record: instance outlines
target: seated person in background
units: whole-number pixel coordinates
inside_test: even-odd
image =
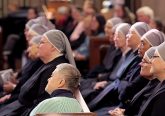
[[[88,95],[91,96],[95,97],[94,93],[98,93],[99,92],[103,90],[101,89],[104,89],[108,83],[109,83],[113,82],[116,78],[117,72],[120,67],[121,66],[123,61],[124,61],[124,58],[128,58],[131,52],[130,48],[126,46],[126,34],[128,33],[130,26],[130,25],[126,23],[121,23],[123,24],[120,24],[117,28],[115,32],[115,37],[114,36],[115,44],[116,48],[120,49],[122,52],[123,53],[123,57],[118,58],[118,61],[116,61],[116,65],[113,67],[112,68],[112,72],[103,79],[102,80],[92,79],[88,79],[81,81],[81,90],[82,94],[86,100],[86,102],[89,102],[91,99],[91,97],[88,98]],[[116,36],[117,34],[121,36],[117,37],[119,36]],[[116,39],[116,38],[118,38],[117,42]],[[118,43],[122,43],[123,44],[118,44]]]
[[[28,49],[27,50],[28,56],[30,59],[30,61],[26,63],[26,64],[18,74],[17,78],[16,76],[18,82],[16,86],[15,84],[15,88],[11,88],[13,84],[10,82],[9,82],[3,86],[5,93],[6,91],[8,94],[3,97],[0,98],[0,103],[4,105],[12,102],[17,99],[18,99],[18,98],[20,91],[20,90],[22,86],[34,73],[42,64],[43,66],[43,63],[39,58],[37,54],[38,53],[38,49],[39,43],[41,39],[42,36],[36,36],[34,37],[30,40]],[[8,91],[6,90],[10,90],[10,93],[9,91],[7,92]],[[9,84],[10,83],[12,84]]]
[[[81,43],[79,47],[73,50],[73,54],[76,62],[76,64],[81,73],[81,74],[85,74],[87,72],[84,70],[88,70],[88,62],[90,53],[89,52],[89,48],[90,36],[103,37],[105,36],[104,31],[105,20],[104,17],[98,14],[99,15],[92,16],[85,20],[84,24],[85,32],[84,30],[85,36],[83,42]]]
[[[164,32],[164,26],[161,20],[157,18],[155,18],[151,20],[149,25],[152,27],[150,28],[157,29],[160,31]]]
[[[29,114],[34,107],[38,105],[38,103],[50,97],[50,96],[45,90],[45,88],[47,84],[47,80],[50,76],[58,64],[65,63],[69,61],[70,62],[74,64],[75,64],[73,58],[71,54],[71,49],[68,40],[65,35],[61,31],[57,30],[50,30],[47,32],[43,34],[45,35],[43,35],[39,45],[38,55],[39,57],[44,63],[31,77],[29,77],[28,81],[25,82],[27,83],[24,83],[20,90],[20,93],[18,99],[9,104],[2,108],[0,108],[1,115],[13,115],[17,116],[21,115],[25,116],[29,115]],[[65,57],[66,54],[66,59]]]
[[[48,79],[48,83],[45,89],[51,96],[52,98],[47,99],[43,101],[38,105],[34,108],[30,114],[30,116],[34,116],[35,114],[42,113],[53,113],[51,112],[60,113],[68,113],[81,112],[82,110],[82,109],[78,101],[74,98],[73,94],[78,87],[81,75],[77,68],[76,68],[70,64],[64,63],[58,65],[52,74],[52,76]]]
[[[117,60],[118,62],[118,58],[117,58],[118,56],[121,57],[121,51],[117,48],[115,47],[113,39],[114,37],[113,38],[115,31],[115,29],[118,27],[116,26],[123,22],[122,19],[118,18],[119,17],[115,17],[113,18],[112,18],[108,20],[107,21],[105,25],[104,32],[105,30],[105,35],[108,39],[110,44],[109,43],[109,47],[104,58],[102,62],[102,64],[98,64],[95,68],[94,66],[94,69],[90,70],[86,77],[89,78],[94,78],[99,77],[104,74],[104,75],[110,72],[113,68],[116,63]]]
[[[154,17],[154,13],[153,9],[149,8],[151,7],[145,6],[140,7],[138,10],[137,8],[136,14],[138,23],[139,22],[144,22],[148,24],[150,24],[151,19],[155,18]]]

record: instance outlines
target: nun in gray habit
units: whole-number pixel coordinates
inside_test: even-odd
[[[1,116],[8,115],[17,115],[17,116],[21,115],[25,116],[29,115],[30,111],[40,102],[50,97],[48,93],[45,90],[46,84],[47,86],[47,81],[58,64],[64,63],[68,63],[75,65],[75,63],[72,54],[71,48],[67,38],[64,34],[64,33],[58,30],[51,30],[47,32],[43,35],[43,36],[47,38],[50,43],[56,48],[59,53],[59,54],[53,57],[55,58],[44,64],[33,74],[21,88],[20,93],[18,99],[11,103],[7,105],[0,109],[1,115]],[[82,98],[78,90],[76,93],[76,96],[78,96],[78,100],[80,101],[80,105],[82,103],[86,105]],[[52,51],[51,50],[50,55],[51,55]],[[45,56],[45,57],[49,57],[50,56]],[[85,110],[88,111],[88,110],[89,109]]]

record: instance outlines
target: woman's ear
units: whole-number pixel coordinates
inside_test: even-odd
[[[65,86],[66,81],[67,80],[64,79],[60,80],[58,87],[59,88],[61,88]]]

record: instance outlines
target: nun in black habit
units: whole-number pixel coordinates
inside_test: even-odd
[[[44,34],[42,38],[39,46],[39,50],[38,54],[40,58],[44,63],[30,78],[21,88],[20,93],[18,99],[4,107],[0,109],[1,115],[2,116],[8,115],[12,116],[16,115],[17,116],[22,115],[24,116],[29,115],[30,111],[40,102],[45,99],[51,97],[45,91],[45,86],[46,88],[48,78],[52,75],[51,74],[58,64],[65,63],[67,63],[69,60],[69,63],[75,65],[74,58],[73,60],[71,48],[67,38],[64,34],[64,33],[58,30],[50,30]]]

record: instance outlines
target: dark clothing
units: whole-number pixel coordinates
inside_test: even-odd
[[[37,104],[45,99],[49,98],[50,96],[45,90],[46,84],[47,86],[47,81],[58,64],[65,63],[69,62],[65,59],[65,56],[61,56],[54,59],[54,60],[48,63],[41,66],[28,80],[21,88],[20,93],[18,99],[4,107],[0,109],[1,115],[3,116],[7,114],[10,115],[22,115],[24,116],[29,115],[30,112]]]
[[[74,98],[73,95],[74,94],[70,91],[65,89],[58,89],[54,91],[53,91],[51,95],[51,97],[63,97],[61,96],[65,97]]]
[[[114,44],[110,44],[106,54],[103,61],[103,64],[101,64],[97,66],[92,70],[91,70],[87,76],[87,78],[95,78],[99,75],[97,74],[104,73],[110,73],[117,64],[116,61],[117,63],[120,58],[122,54],[120,50],[115,48]]]
[[[118,94],[119,96],[119,94],[122,90],[122,88],[125,88],[127,84],[125,84],[129,82],[127,81],[130,81],[134,79],[134,77],[138,77],[140,71],[140,69],[138,65],[141,61],[141,59],[137,55],[137,51],[136,51],[132,53],[125,59],[125,60],[122,64],[120,68],[119,68],[117,73],[116,80],[111,84],[110,84],[104,88],[105,89],[88,104],[88,105],[90,109],[91,110],[95,110],[101,107],[109,106],[111,105],[115,105],[119,103]],[[109,102],[110,103],[105,105],[105,103],[109,103],[107,101],[109,101]],[[100,99],[99,101],[95,99]],[[110,102],[109,99],[110,99],[111,99]],[[139,72],[137,72],[138,70]]]
[[[144,104],[141,108],[138,114],[138,116],[165,116],[164,105],[165,107],[165,99],[164,101],[165,95],[165,81],[161,82],[156,86],[156,87],[152,93],[152,94]]]
[[[85,79],[81,80],[80,85],[81,83],[80,89],[82,93],[83,97],[85,97],[86,100],[87,102],[91,100],[91,96],[88,97],[90,98],[86,98],[87,96],[92,94],[93,97],[93,95],[95,96],[94,92],[95,94],[95,92],[97,93],[101,91],[97,91],[92,88],[95,86],[95,85],[97,81],[102,81],[106,80],[107,81],[112,81],[115,79],[111,80],[113,79],[108,77],[110,76],[108,75],[103,78],[99,80],[96,79],[98,78],[89,79]],[[113,50],[115,51],[111,51],[111,56],[109,53],[110,63],[111,61],[111,66],[109,70],[110,70],[109,73],[110,75],[112,71],[113,73],[113,71],[121,58],[121,51],[118,49]],[[100,74],[100,71],[99,70],[95,71],[97,70],[93,71],[93,73],[89,74],[92,76],[97,75],[99,71]],[[114,76],[113,78],[115,78]]]
[[[79,22],[74,22],[74,20],[69,23],[67,24],[69,25],[66,25],[64,30],[63,31],[67,37],[69,39],[71,35],[78,23]]]
[[[160,81],[156,79],[155,79],[153,80],[152,80],[139,92],[135,95],[129,104],[128,108],[125,110],[125,114],[129,116],[137,115],[139,111],[141,106],[143,106],[141,105],[147,101],[147,100],[151,95],[154,89],[158,84]]]
[[[72,50],[75,50],[81,46],[81,45],[85,40],[87,36],[86,36],[85,32],[82,32],[80,35],[80,36],[77,40],[71,41],[70,42]]]
[[[43,65],[43,62],[39,59],[36,60],[27,62],[27,63],[22,69],[18,75],[18,77],[17,77],[19,81],[19,82],[12,92],[11,95],[10,99],[3,103],[4,104],[8,104],[12,102],[17,99],[18,99],[18,98],[20,91],[20,90],[23,85],[35,72],[36,71],[37,71],[40,66]]]
[[[133,97],[146,86],[149,81],[150,80],[143,78],[145,77],[141,77],[139,74],[137,78],[136,76],[135,79],[131,81],[129,81],[125,83],[125,87],[121,89],[121,91],[119,93],[119,99],[121,103],[120,102],[120,107],[125,109]],[[140,72],[138,71],[137,71],[138,73]],[[125,82],[124,80],[123,84]]]

